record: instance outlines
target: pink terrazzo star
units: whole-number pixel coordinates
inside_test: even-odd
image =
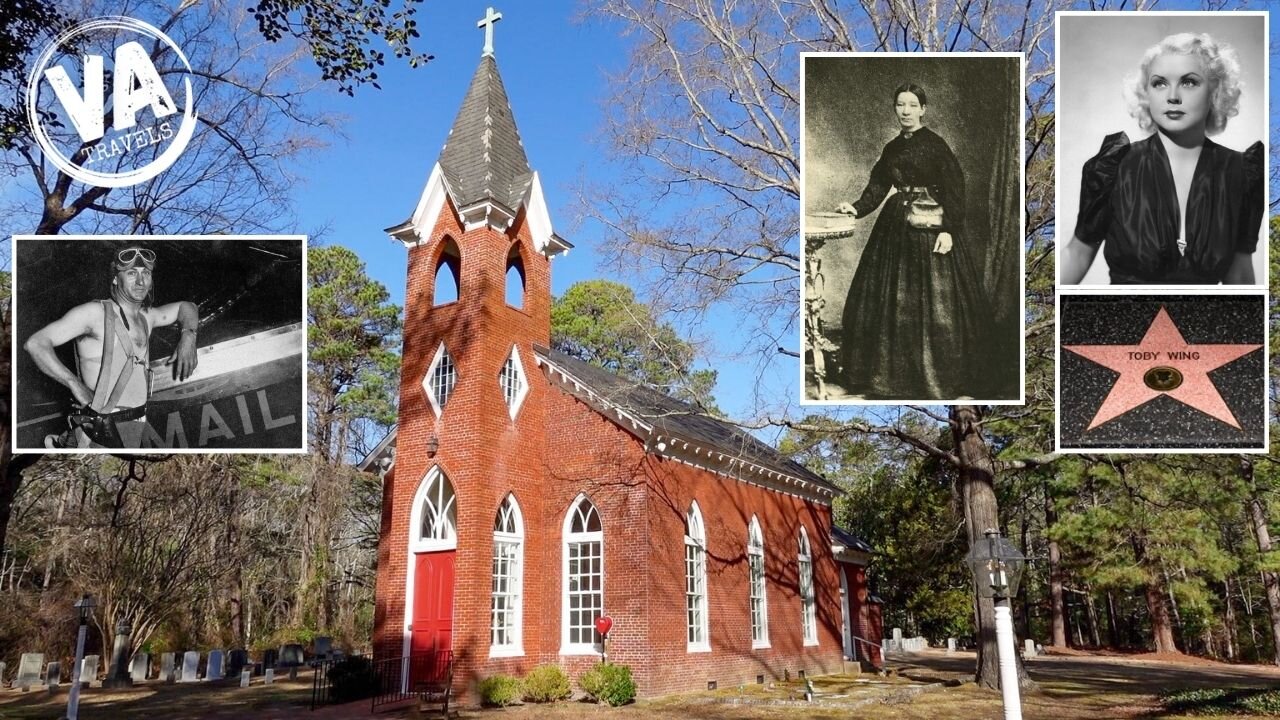
[[[1260,344],[1188,344],[1162,305],[1141,341],[1135,345],[1077,345],[1064,348],[1121,374],[1085,430],[1090,430],[1163,394],[1239,429],[1239,425],[1207,373],[1260,348]],[[1160,366],[1172,367],[1182,373],[1183,381],[1179,387],[1168,391],[1155,390],[1145,384],[1144,375],[1149,369]]]

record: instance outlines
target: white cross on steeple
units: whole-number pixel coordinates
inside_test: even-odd
[[[491,56],[494,54],[493,41],[493,27],[496,22],[502,19],[502,14],[494,11],[492,7],[486,9],[486,16],[476,24],[478,28],[483,27],[485,30],[485,44],[483,49],[482,56]]]

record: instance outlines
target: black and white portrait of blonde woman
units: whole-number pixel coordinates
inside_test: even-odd
[[[1059,16],[1058,157],[1059,183],[1057,225],[1059,276],[1061,284],[1164,285],[1265,285],[1266,246],[1262,219],[1266,205],[1265,88],[1266,39],[1264,13],[1126,14],[1064,14]]]
[[[1020,398],[1021,238],[1021,68],[1019,56],[979,55],[886,56],[806,55],[803,62],[804,92],[803,117],[805,281],[806,402],[848,402],[852,403],[1014,401]]]

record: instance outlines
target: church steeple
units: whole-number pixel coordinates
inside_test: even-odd
[[[495,58],[491,55],[484,55],[473,77],[440,156],[439,161],[452,197],[464,215],[471,206],[487,201],[497,202],[513,214],[527,190],[533,175],[519,135]]]
[[[490,8],[477,26],[485,29],[486,39],[484,50],[437,162],[434,166],[413,215],[406,221],[386,229],[388,233],[410,246],[426,241],[435,227],[447,197],[466,231],[485,226],[501,232],[507,231],[520,211],[524,209],[535,249],[549,258],[573,247],[553,231],[537,172],[530,167],[493,51],[492,25],[503,16]]]

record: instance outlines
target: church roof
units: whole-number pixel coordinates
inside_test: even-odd
[[[852,533],[833,525],[831,529],[831,539],[837,544],[850,549],[869,553],[873,552],[872,547],[866,542]]]
[[[631,380],[626,379],[554,349],[534,346],[540,365],[550,364],[560,377],[558,383],[600,410],[619,413],[637,425],[636,429],[657,436],[648,443],[660,452],[675,453],[677,443],[687,450],[694,445],[693,455],[705,458],[711,470],[721,471],[723,467],[736,467],[735,475],[754,469],[759,473],[771,477],[781,476],[797,481],[802,488],[811,488],[827,498],[843,492],[826,480],[735,425],[709,416],[693,406]]]
[[[484,55],[476,70],[439,158],[439,162],[452,198],[460,209],[485,200],[493,200],[513,211],[518,208],[532,179],[533,175],[518,132],[506,92],[493,55]]]
[[[642,439],[647,449],[708,470],[827,502],[844,491],[733,424],[707,416],[693,406],[556,350],[534,345],[536,359],[550,380]],[[387,470],[394,463],[397,431],[393,429],[356,467],[363,471]],[[851,536],[842,542],[833,529],[833,539],[852,549],[870,553],[869,545]]]

